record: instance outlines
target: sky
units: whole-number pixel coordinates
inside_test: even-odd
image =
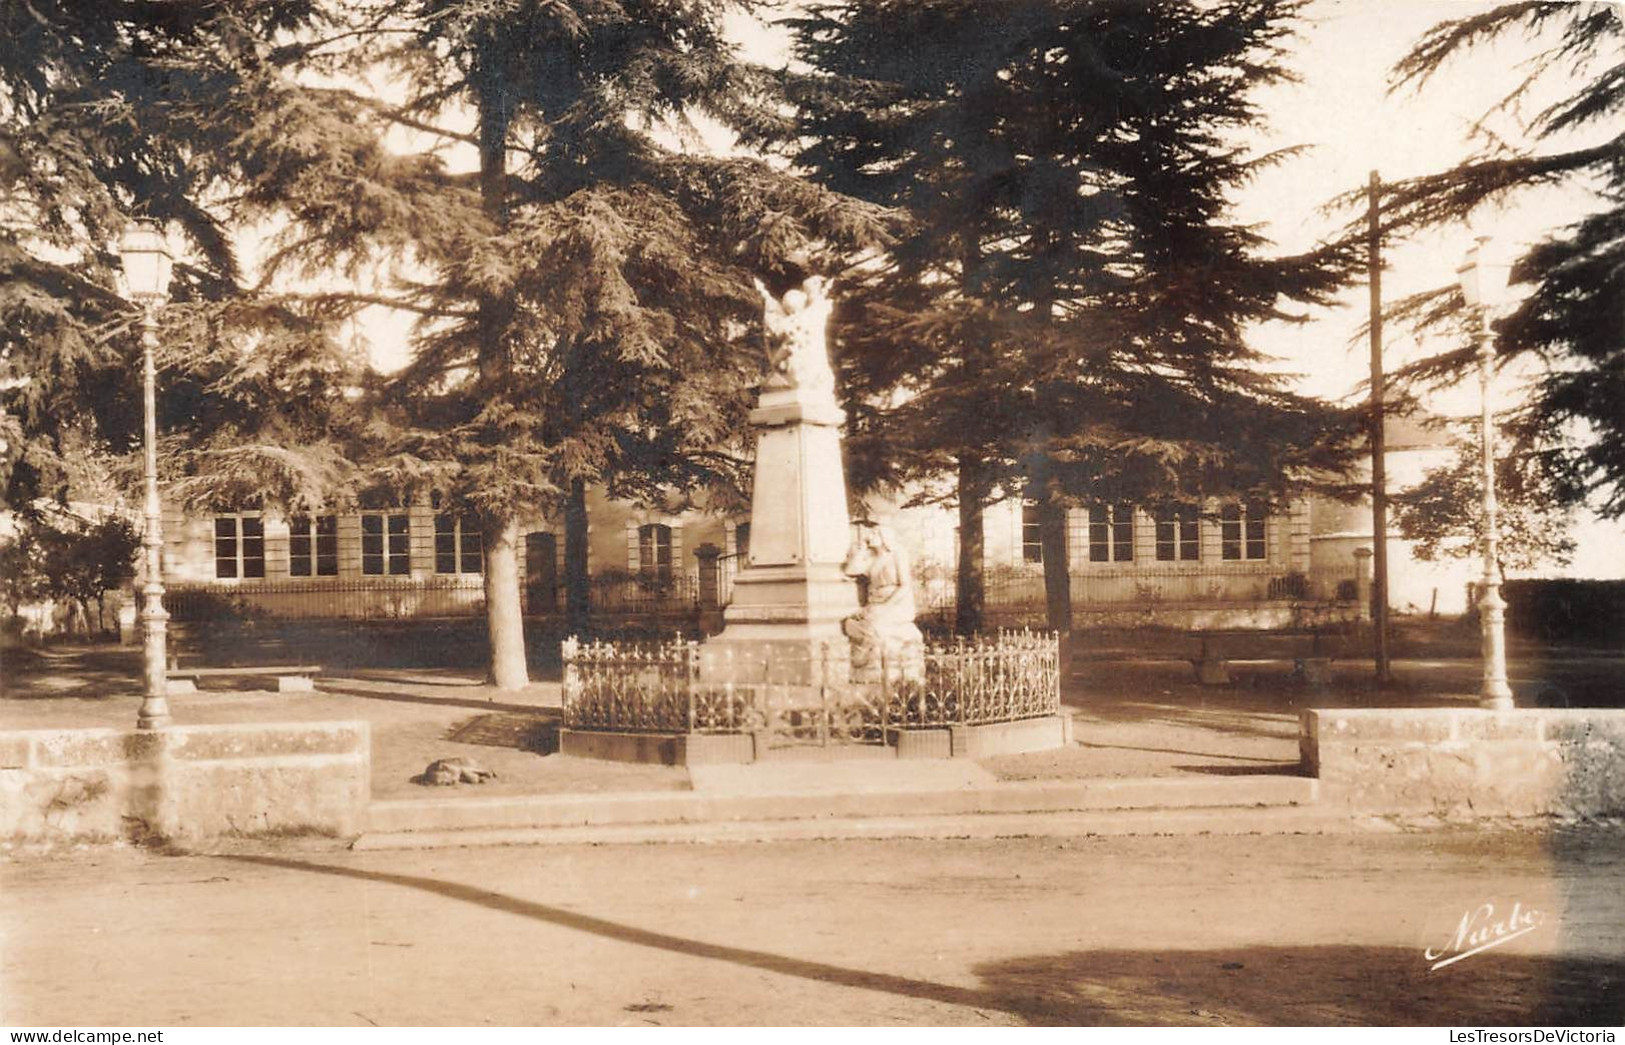
[[[1300,82],[1270,86],[1256,96],[1270,124],[1251,144],[1260,151],[1300,145],[1304,152],[1265,172],[1235,199],[1236,217],[1259,227],[1284,252],[1307,250],[1354,214],[1325,212],[1331,198],[1363,187],[1373,169],[1387,182],[1450,168],[1471,150],[1470,129],[1510,88],[1534,45],[1521,41],[1481,48],[1450,64],[1422,90],[1390,91],[1390,69],[1431,25],[1490,7],[1474,0],[1313,0],[1289,62]],[[1590,199],[1583,189],[1570,188],[1529,194],[1504,209],[1475,217],[1474,223],[1385,246],[1384,301],[1450,283],[1475,235],[1491,235],[1485,257],[1504,264],[1546,230],[1583,211]],[[1299,392],[1348,401],[1363,397],[1369,370],[1369,346],[1360,328],[1367,315],[1367,289],[1351,287],[1338,307],[1314,311],[1306,324],[1266,326],[1251,332],[1255,346],[1273,356]],[[1581,576],[1625,576],[1625,525],[1600,523],[1588,517],[1582,521],[1582,554],[1565,573]],[[730,17],[727,29],[749,58],[774,67],[788,60],[788,37],[783,29],[737,14]],[[378,316],[365,331],[381,364],[404,362],[405,326]],[[1388,324],[1383,355],[1389,370],[1443,347],[1417,341],[1408,331]],[[1452,417],[1477,412],[1477,381],[1433,392],[1425,402],[1431,410]],[[1502,374],[1491,402],[1502,409],[1519,398],[1520,374]],[[1499,118],[1492,124],[1498,133],[1514,142],[1522,136],[1517,119]]]

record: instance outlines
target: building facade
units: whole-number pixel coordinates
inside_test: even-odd
[[[187,515],[171,508],[165,515],[165,572],[171,610],[182,619],[208,616],[229,602],[232,612],[287,618],[405,618],[473,615],[483,607],[483,558],[479,533],[454,514],[423,505],[312,516],[250,511]],[[1178,626],[1291,624],[1309,606],[1353,605],[1358,559],[1339,548],[1316,549],[1312,503],[1299,501],[1273,513],[1254,503],[1224,502],[1153,509],[1130,505],[1098,505],[1069,511],[1068,566],[1075,611],[1104,623],[1160,623]],[[749,518],[693,510],[668,512],[610,500],[595,489],[588,496],[588,568],[593,612],[618,615],[679,614],[696,608],[713,588],[723,604],[749,552]],[[1041,623],[1044,607],[1043,558],[1034,506],[1012,497],[986,509],[983,531],[989,619],[1011,623]],[[879,508],[873,513],[894,527],[914,560],[917,602],[922,616],[952,619],[957,548],[956,514],[942,506]],[[526,613],[543,617],[563,610],[563,526],[552,520],[532,519],[522,526],[521,574]],[[718,572],[714,586],[701,585],[702,548]]]

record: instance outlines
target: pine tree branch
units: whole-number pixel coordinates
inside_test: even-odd
[[[318,304],[343,303],[378,306],[428,317],[445,318],[470,318],[477,314],[474,309],[458,309],[450,306],[420,304],[398,297],[360,292],[322,292],[318,293],[291,293],[280,295],[286,298]]]
[[[447,139],[477,146],[480,142],[476,133],[450,130],[409,115],[407,107],[391,105],[346,88],[310,88],[313,93],[326,94],[353,103],[392,123]]]

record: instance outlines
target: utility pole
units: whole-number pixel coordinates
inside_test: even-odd
[[[1370,314],[1369,322],[1371,407],[1370,412],[1370,441],[1372,460],[1373,561],[1372,605],[1375,673],[1379,686],[1390,683],[1390,660],[1388,642],[1389,581],[1387,547],[1387,504],[1385,466],[1385,388],[1382,343],[1381,249],[1380,212],[1381,182],[1379,172],[1372,170],[1369,178],[1367,243]]]

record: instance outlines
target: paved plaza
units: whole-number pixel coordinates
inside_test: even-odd
[[[1625,832],[1440,831],[1334,836],[1172,837],[445,849],[426,852],[352,853],[305,842],[234,846],[212,855],[178,856],[105,849],[0,866],[4,905],[3,1021],[13,1024],[226,1025],[753,1025],[1291,1024],[1618,1025],[1625,1014]],[[1523,938],[1431,972],[1426,951],[1446,947],[1464,914],[1485,904],[1536,912],[1538,926]]]

